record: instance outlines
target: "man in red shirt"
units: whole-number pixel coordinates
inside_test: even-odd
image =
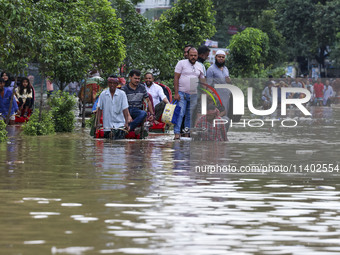
[[[316,83],[315,83],[313,87],[314,89],[314,97],[315,99],[314,104],[317,105],[322,105],[323,95],[324,88],[324,84],[321,82],[321,78],[318,78]]]

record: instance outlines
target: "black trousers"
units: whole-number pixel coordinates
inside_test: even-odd
[[[127,132],[124,131],[120,129],[113,129],[110,131],[104,131],[104,138],[115,140],[120,139],[125,139],[125,137],[127,133]]]
[[[19,100],[18,108],[19,106],[19,108],[23,105],[23,109],[24,108],[32,106],[31,105],[32,98],[26,98],[26,100],[24,106],[23,103],[23,99],[21,98],[17,99]]]
[[[162,101],[156,105],[155,108],[155,120],[159,120],[159,119],[161,116],[163,112],[166,105],[167,104],[163,101]]]

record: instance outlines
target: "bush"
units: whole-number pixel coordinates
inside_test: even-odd
[[[59,92],[55,93],[49,102],[50,107],[51,105],[51,110],[54,122],[56,132],[72,132],[74,128],[75,118],[73,111],[72,111],[76,104],[76,100],[74,96],[69,94],[70,93],[58,91]]]
[[[6,130],[6,125],[4,121],[4,120],[1,119],[0,122],[0,142],[3,142],[7,140],[7,134],[8,132]]]
[[[265,63],[267,59],[269,47],[269,39],[267,34],[258,29],[249,27],[233,36],[228,48],[230,49],[230,56],[231,54],[230,63],[232,67],[231,72],[232,76],[237,77],[249,78],[254,77],[259,77],[261,70],[265,69]]]
[[[25,135],[33,136],[54,134],[55,132],[54,122],[52,117],[52,113],[50,112],[45,112],[43,111],[41,115],[41,121],[39,121],[39,111],[37,108],[31,116],[29,121],[24,124],[23,124],[22,128]]]

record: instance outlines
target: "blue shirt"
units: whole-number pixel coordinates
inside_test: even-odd
[[[5,119],[8,114],[8,112],[10,104],[12,93],[13,88],[5,87],[4,88],[4,96],[2,97],[0,93],[0,112]],[[17,103],[15,99],[13,97],[13,101],[11,111],[11,115],[13,115],[18,109]]]
[[[103,123],[104,131],[109,131],[113,128],[118,128],[124,126],[125,122],[124,113],[123,115],[123,110],[128,108],[128,103],[127,98],[125,93],[119,89],[115,89],[115,93],[112,98],[110,91],[107,89],[100,94],[98,105],[101,110],[103,110]]]

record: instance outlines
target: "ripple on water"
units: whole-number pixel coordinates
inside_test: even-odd
[[[135,248],[123,248],[119,249],[112,249],[100,250],[99,253],[102,254],[112,254],[117,253],[134,254],[158,254],[157,251],[149,249]]]
[[[60,213],[58,212],[30,212],[30,215],[48,215],[46,216],[53,215],[60,215]]]
[[[70,217],[77,221],[80,221],[82,223],[86,223],[96,221],[99,219],[96,217],[87,217],[83,215],[71,215]]]
[[[59,198],[46,198],[30,197],[26,197],[21,200],[28,201],[36,201],[40,202],[45,201],[43,202],[56,201],[61,201],[61,199]]]
[[[289,209],[278,209],[275,211],[267,213],[270,215],[277,216],[293,216],[308,215],[312,213],[316,212],[316,210],[300,209],[296,209],[293,208]]]
[[[108,207],[139,207],[143,208],[147,207],[151,207],[154,205],[150,204],[127,204],[111,203],[106,203],[105,206]]]
[[[285,184],[270,184],[268,185],[264,185],[264,187],[271,188],[284,188],[289,186]]]
[[[125,230],[127,231],[108,231],[109,234],[112,234],[118,237],[147,237],[158,236],[161,234],[154,233],[150,233],[143,231],[129,231]]]
[[[317,189],[326,190],[336,190],[336,188],[331,186],[317,186]]]
[[[81,255],[86,252],[90,251],[94,249],[94,247],[74,247],[60,248],[56,248],[54,245],[51,249],[51,253],[54,254],[63,253],[77,255]]]
[[[44,244],[47,242],[44,240],[31,240],[29,241],[24,241],[24,244],[31,245]]]
[[[80,207],[83,205],[80,203],[62,203],[61,206],[66,207]]]
[[[60,215],[60,213],[56,212],[30,212],[30,216],[31,214],[33,218],[38,219],[43,219],[48,218],[48,216]]]

